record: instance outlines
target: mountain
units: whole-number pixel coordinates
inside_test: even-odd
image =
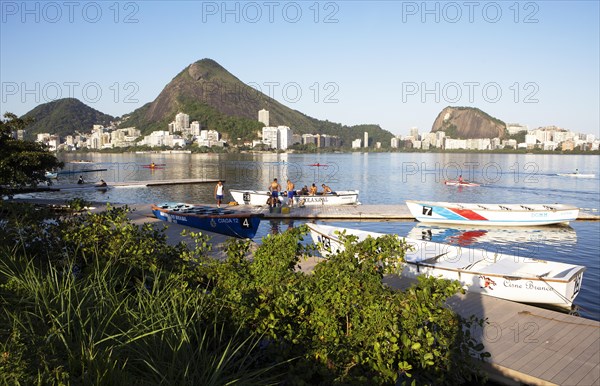
[[[36,107],[20,118],[33,118],[33,123],[27,127],[27,135],[29,136],[44,132],[53,134],[57,134],[62,137],[68,135],[72,135],[77,131],[82,133],[91,131],[93,125],[98,124],[106,126],[115,118],[96,110],[88,106],[74,98],[64,98],[58,100],[43,104]]]
[[[190,65],[173,78],[165,87],[154,101],[145,105],[128,115],[121,126],[135,126],[145,134],[155,130],[165,130],[178,112],[184,112],[190,116],[190,121],[199,121],[203,128],[219,130],[229,140],[240,138],[248,140],[258,138],[257,134],[264,125],[258,121],[258,110],[265,109],[269,111],[270,126],[290,126],[295,134],[314,133],[339,135],[347,146],[354,138],[362,138],[363,132],[367,131],[374,142],[378,141],[388,145],[393,135],[376,125],[361,125],[353,128],[336,123],[318,120],[286,106],[242,82],[212,59],[203,59]]]
[[[431,132],[444,131],[446,135],[452,138],[462,139],[483,138],[494,138],[498,137],[503,139],[507,137],[506,123],[498,119],[493,117],[479,109],[470,107],[452,107],[448,106],[439,113],[433,124]]]

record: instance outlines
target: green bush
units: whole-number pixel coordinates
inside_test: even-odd
[[[470,330],[481,325],[481,320],[463,320],[443,305],[446,299],[461,289],[457,282],[423,278],[406,292],[392,290],[382,283],[383,274],[400,270],[407,245],[392,236],[358,242],[347,236],[345,251],[322,261],[311,274],[297,270],[301,257],[311,255],[313,248],[302,242],[307,227],[295,228],[278,235],[266,237],[253,253],[249,240],[235,240],[227,242],[227,259],[222,262],[209,257],[210,247],[207,237],[197,233],[189,234],[195,245],[169,245],[163,232],[148,225],[136,226],[127,219],[128,208],[109,208],[106,212],[69,215],[28,216],[4,225],[19,235],[15,228],[44,229],[38,235],[9,239],[0,248],[0,300],[4,310],[0,315],[0,384],[213,384],[389,384],[454,384],[479,380],[476,362],[487,355]]]

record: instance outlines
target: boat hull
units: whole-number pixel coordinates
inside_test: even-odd
[[[423,275],[459,281],[467,291],[523,303],[540,304],[565,308],[571,308],[574,300],[581,288],[585,267],[569,264],[495,253],[480,249],[464,248],[452,245],[422,240],[404,238],[406,242],[413,247],[413,251],[407,251],[405,257],[406,263],[400,275],[411,278]],[[343,250],[343,245],[335,230],[343,230],[348,234],[356,235],[359,241],[369,237],[379,237],[384,234],[320,225],[308,224],[312,239],[318,244],[323,255],[327,256]]]
[[[295,195],[293,199],[295,206],[314,206],[329,205],[333,206],[344,205],[359,205],[358,198],[359,191],[354,190],[352,191],[338,191],[332,194],[306,195]],[[267,191],[239,190],[231,189],[229,191],[236,202],[241,205],[249,205],[262,206],[267,205],[267,201],[271,194]],[[279,197],[279,201],[283,203],[287,202],[287,196],[282,192]]]
[[[239,238],[253,238],[258,230],[262,215],[257,213],[245,212],[241,212],[230,210],[226,210],[205,206],[185,204],[161,204],[157,205],[152,205],[152,211],[156,218],[163,221],[189,226],[203,230]]]
[[[559,176],[565,177],[582,178],[593,178],[596,176],[593,174],[589,174],[571,173],[560,173],[556,175]]]
[[[474,187],[480,186],[480,184],[469,182],[462,182],[454,180],[450,180],[448,181],[444,181],[445,185],[453,186],[457,186]]]
[[[534,226],[541,225],[566,224],[577,219],[580,210],[573,206],[557,204],[529,204],[525,205],[511,204],[486,204],[452,203],[417,201],[408,200],[406,203],[412,215],[419,221],[427,223],[472,225],[485,226]]]

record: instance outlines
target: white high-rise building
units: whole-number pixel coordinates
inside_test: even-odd
[[[195,136],[199,136],[201,131],[201,126],[199,122],[197,121],[193,121],[190,126],[190,130],[192,135]]]
[[[264,125],[268,127],[269,125],[269,111],[265,109],[263,109],[258,112],[258,121],[263,123]]]
[[[364,145],[365,149],[367,146],[368,148],[369,138],[368,132],[364,132]]]
[[[189,129],[190,125],[189,124],[189,115],[181,112],[175,116],[175,121],[174,130],[177,131],[181,131],[185,129]]]
[[[279,149],[286,150],[292,143],[292,132],[290,128],[286,126],[278,126],[279,144],[278,150]]]
[[[352,148],[361,148],[361,142],[362,142],[360,138],[353,140],[352,143]]]
[[[417,127],[412,127],[410,130],[410,136],[412,136],[415,141],[421,140],[420,139],[418,129]]]

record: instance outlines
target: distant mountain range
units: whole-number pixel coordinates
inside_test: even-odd
[[[94,109],[86,105],[77,99],[73,98],[64,98],[37,106],[21,118],[33,118],[33,123],[27,127],[27,136],[31,137],[39,133],[46,133],[57,134],[62,137],[75,134],[76,131],[83,133],[90,132],[93,125],[96,124],[105,126],[110,124],[115,118]]]
[[[177,113],[184,112],[190,116],[190,121],[200,121],[202,128],[219,130],[228,141],[258,139],[263,124],[258,121],[258,110],[265,109],[269,111],[271,126],[285,125],[291,127],[295,134],[326,134],[339,136],[345,146],[350,146],[352,140],[362,138],[365,131],[369,133],[370,146],[379,141],[387,148],[394,134],[374,124],[349,126],[313,118],[284,105],[244,83],[212,59],[203,59],[188,66],[173,78],[164,88],[155,100],[122,117],[121,127],[135,126],[145,135],[155,130],[167,130],[168,124],[173,121]],[[67,98],[40,105],[23,116],[33,118],[35,122],[28,127],[28,135],[46,132],[62,136],[71,135],[77,132],[89,132],[94,124],[107,125],[116,118],[93,109],[74,98]],[[478,109],[467,107],[446,107],[437,117],[432,128],[432,132],[443,130],[452,138],[489,138],[506,136],[506,124]]]

